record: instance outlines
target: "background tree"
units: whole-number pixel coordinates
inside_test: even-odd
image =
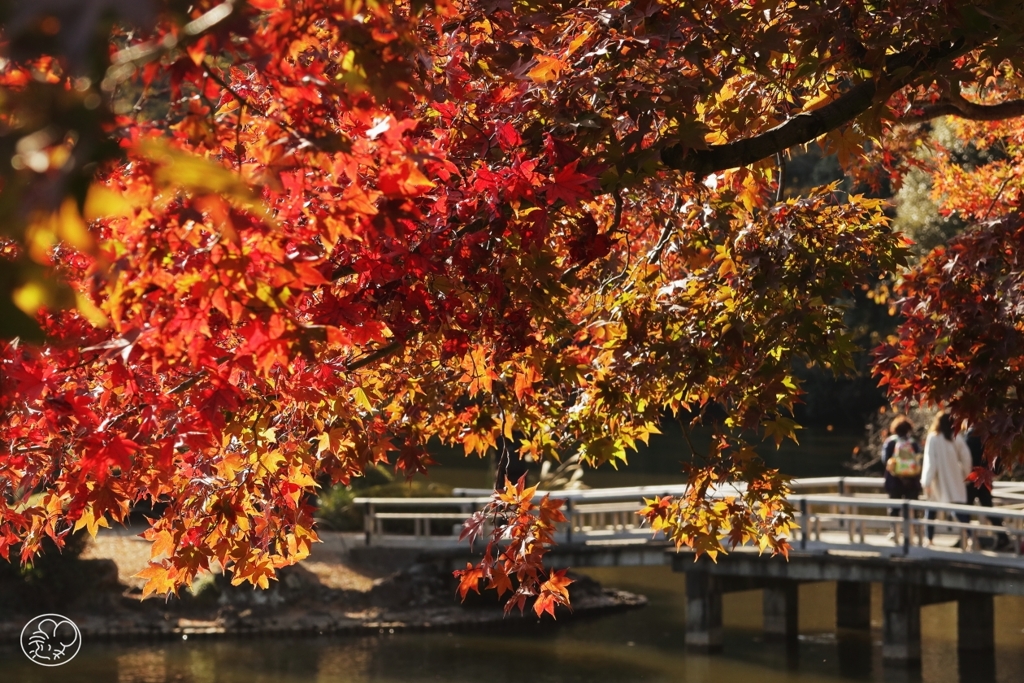
[[[938,146],[929,169],[933,200],[942,216],[969,228],[930,252],[904,277],[897,290],[903,322],[898,334],[877,350],[877,371],[896,401],[922,399],[951,408],[956,416],[976,424],[986,439],[986,455],[991,459],[1002,457],[1002,467],[1013,466],[1020,458],[1023,423],[1016,392],[1021,385],[1022,332],[1021,277],[1018,255],[1021,248],[1020,205],[1021,119],[986,121],[954,121],[949,124],[962,142]],[[971,91],[977,99],[1014,96],[1019,88],[1015,70],[1003,63]]]
[[[154,542],[146,592],[175,590],[215,562],[232,571],[234,581],[266,586],[277,568],[305,557],[315,537],[307,496],[322,475],[342,484],[383,462],[408,475],[428,469],[431,438],[482,456],[503,437],[537,459],[576,453],[586,463],[616,462],[654,431],[666,410],[690,425],[703,418],[714,430],[711,449],[694,455],[688,496],[652,501],[644,514],[675,541],[712,554],[746,540],[783,554],[791,524],[784,480],[757,460],[749,440],[794,438],[792,411],[801,393],[794,362],[848,370],[855,347],[843,319],[848,294],[905,263],[906,246],[889,228],[883,202],[825,186],[784,201],[777,172],[784,150],[819,139],[845,165],[882,144],[892,124],[943,115],[998,119],[1020,109],[999,99],[1001,83],[976,102],[969,87],[1020,54],[1022,13],[1011,5],[908,0],[876,7],[840,0],[811,3],[529,2],[107,1],[56,1],[6,6],[0,140],[7,290],[22,316],[3,329],[38,342],[9,341],[0,354],[0,554],[31,558],[45,536],[59,543],[73,526],[94,531],[142,500],[167,504],[146,535]],[[535,595],[538,612],[565,600],[564,581],[538,565],[558,510],[509,485],[495,500],[520,553],[495,556],[463,577],[463,593],[484,581],[502,591],[513,573],[521,579],[515,605]],[[737,480],[748,485],[726,500],[708,500],[707,491]]]

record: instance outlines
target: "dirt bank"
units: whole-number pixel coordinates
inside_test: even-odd
[[[142,581],[134,576],[149,560],[149,545],[127,530],[110,530],[91,541],[72,571],[62,575],[52,591],[35,591],[30,597],[13,582],[0,583],[0,640],[16,641],[25,622],[41,612],[57,612],[73,619],[86,638],[124,639],[141,638],[184,638],[271,634],[361,634],[431,629],[532,628],[539,622],[533,613],[504,615],[493,593],[478,597],[473,594],[462,604],[455,594],[456,580],[449,574],[417,561],[414,551],[350,552],[343,535],[324,531],[310,558],[297,566],[284,569],[268,591],[245,586],[233,587],[223,575],[208,574],[179,597],[141,599]],[[647,603],[643,596],[605,588],[586,577],[578,576],[570,589],[573,611],[559,611],[559,621],[639,607]]]

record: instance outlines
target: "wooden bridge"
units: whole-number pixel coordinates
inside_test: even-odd
[[[1024,483],[996,482],[993,492],[996,508],[888,499],[880,478],[828,477],[793,481],[791,499],[799,526],[789,560],[758,555],[756,549],[738,548],[714,563],[705,557],[695,562],[691,552],[677,553],[664,538],[641,526],[637,513],[644,497],[683,494],[687,486],[655,486],[550,492],[551,497],[564,500],[567,520],[557,531],[559,543],[549,555],[549,565],[574,567],[667,564],[687,575],[687,647],[712,652],[722,645],[722,595],[727,592],[762,589],[765,632],[784,639],[796,639],[799,583],[836,581],[837,628],[870,628],[870,583],[883,584],[883,658],[892,662],[914,662],[920,659],[920,606],[938,602],[957,601],[959,648],[970,651],[993,650],[993,595],[1024,595],[1024,558],[1020,557],[1024,531]],[[354,501],[364,507],[365,544],[421,549],[426,559],[448,569],[463,567],[471,551],[456,540],[463,521],[489,501],[488,490],[458,488],[450,498],[358,498]],[[743,488],[715,491],[716,496],[738,495]],[[926,544],[928,527],[934,528],[934,544]],[[1005,549],[995,550],[1000,539]]]

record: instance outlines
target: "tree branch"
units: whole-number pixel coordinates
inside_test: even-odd
[[[689,149],[679,143],[661,150],[661,161],[670,168],[685,172],[694,172],[698,179],[718,171],[750,165],[787,149],[813,140],[830,131],[850,122],[873,105],[877,89],[876,83],[872,80],[857,84],[831,102],[813,111],[801,113],[763,133],[721,145],[715,145],[703,150]]]
[[[911,124],[924,122],[943,116],[954,116],[971,120],[986,121],[994,121],[1024,116],[1024,99],[1011,100],[993,105],[983,105],[970,102],[958,94],[947,100],[914,109],[915,113],[902,117],[898,122],[902,124]]]
[[[785,164],[782,156],[782,152],[777,152],[775,156],[777,168],[779,176],[777,186],[775,201],[776,204],[780,203],[784,197],[785,185]]]
[[[235,0],[225,0],[194,20],[183,26],[179,34],[169,33],[159,42],[151,41],[129,47],[114,53],[101,85],[103,90],[111,92],[119,85],[129,79],[138,68],[158,59],[178,48],[186,45],[200,38],[203,34],[231,17],[239,3]]]
[[[346,364],[345,369],[348,372],[352,372],[389,356],[403,347],[405,342],[401,338],[396,340],[365,355]]]
[[[888,93],[905,85],[922,70],[934,67],[940,61],[954,56],[967,48],[962,40],[928,50],[924,53],[902,53],[890,56],[880,78],[858,83],[830,102],[814,110],[802,113],[760,134],[700,150],[677,144],[661,149],[661,160],[668,168],[684,172],[692,172],[699,178],[718,171],[750,165],[793,147],[813,140],[850,122],[876,104],[876,96],[880,93]]]

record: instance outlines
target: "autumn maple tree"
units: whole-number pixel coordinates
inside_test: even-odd
[[[1023,197],[1020,170],[1024,164],[1024,127],[1019,119],[981,117],[977,120],[953,121],[959,141],[986,152],[981,163],[964,163],[965,151],[936,143],[925,159],[914,162],[927,168],[939,212],[968,226],[963,233],[928,254],[903,276],[896,291],[902,320],[898,335],[877,350],[876,372],[897,401],[927,400],[950,408],[956,416],[972,422],[985,440],[985,454],[990,460],[1019,461],[1024,448],[1024,419],[1018,403],[1024,396],[1024,268],[1021,258],[1024,242],[1024,217],[1020,210]],[[1013,114],[1024,114],[1024,109],[1013,98],[1021,86],[1015,71],[1004,63],[977,84],[973,93],[978,100],[1002,99],[986,106],[1010,108]],[[991,482],[991,472],[977,471],[974,475]]]
[[[713,554],[749,540],[783,554],[792,525],[784,480],[755,456],[758,440],[796,438],[791,410],[801,395],[794,362],[848,369],[854,346],[843,324],[843,295],[905,265],[907,244],[889,228],[885,202],[824,187],[784,200],[783,157],[796,146],[819,143],[851,167],[878,159],[895,169],[914,132],[938,115],[991,121],[1021,114],[1016,94],[1024,10],[1003,2],[699,2],[260,0],[55,0],[44,3],[5,3],[0,95],[0,204],[4,266],[0,302],[0,555],[30,561],[43,540],[120,521],[140,501],[164,504],[145,536],[154,542],[146,592],[174,591],[214,564],[231,571],[234,581],[266,586],[276,569],[305,557],[316,537],[309,500],[320,482],[344,483],[383,462],[408,475],[428,470],[430,440],[461,446],[472,457],[507,442],[535,460],[577,453],[590,465],[620,462],[668,416],[713,431],[711,449],[687,456],[688,496],[650,501],[642,514],[678,544]],[[548,613],[567,600],[565,577],[539,565],[558,509],[512,484],[496,493],[492,518],[498,543],[462,576],[461,593],[486,584]],[[952,248],[988,252],[999,305],[1013,302],[1017,192],[1007,191],[980,220],[986,231]],[[909,318],[915,330],[881,365],[894,392],[927,393],[943,376],[916,369],[935,358],[914,351],[943,335],[933,325],[941,311]],[[940,306],[959,291],[932,293],[949,252],[942,252],[906,279],[906,292]],[[1017,340],[1020,311],[987,303],[975,312]],[[1016,386],[1021,368],[1011,363],[986,395]],[[991,327],[991,362],[1006,340]]]

